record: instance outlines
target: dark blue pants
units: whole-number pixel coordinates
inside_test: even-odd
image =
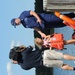
[[[45,22],[45,28],[57,28],[66,26],[67,25],[63,24],[63,20],[61,20],[61,19],[57,17],[53,14],[51,16],[51,13],[48,17],[48,20],[51,22]],[[69,13],[67,14],[63,14],[69,17],[74,18],[75,16],[75,14],[73,13]],[[50,19],[49,17],[50,15]]]

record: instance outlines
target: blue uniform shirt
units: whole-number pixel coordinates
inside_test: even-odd
[[[30,15],[30,11],[25,11],[23,12],[22,12],[19,18],[20,18],[22,25],[26,28],[36,28],[34,27],[40,28],[44,28],[44,22],[43,20],[41,26],[37,21],[37,19],[33,16]]]
[[[41,29],[48,28],[61,27],[65,26],[62,22],[62,20],[54,15],[55,14],[48,14],[42,13],[38,13],[38,15],[41,19],[42,20],[42,24],[40,25],[37,21],[37,19],[33,16],[30,15],[30,11],[25,11],[23,12],[22,12],[19,18],[20,18],[22,25],[26,28],[37,28],[35,27],[39,28],[43,28]]]

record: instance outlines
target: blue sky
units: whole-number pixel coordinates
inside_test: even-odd
[[[28,71],[22,70],[20,66],[12,64],[9,63],[9,65],[13,66],[11,67],[11,71],[13,71],[9,74],[8,74],[7,69],[7,65],[9,61],[9,53],[12,40],[13,42],[14,40],[15,44],[16,46],[19,41],[22,45],[23,44],[27,46],[30,45],[34,45],[33,41],[34,39],[33,34],[33,30],[31,29],[26,29],[21,25],[16,28],[12,27],[10,22],[12,18],[17,17],[19,16],[22,11],[27,10],[34,10],[34,1],[36,0],[1,0],[0,3],[0,10],[1,8],[0,13],[0,75],[31,75],[35,75],[35,69],[32,69]]]

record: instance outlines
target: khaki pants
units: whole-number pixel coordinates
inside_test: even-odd
[[[63,59],[63,53],[58,52],[54,50],[45,50],[43,56],[43,65],[47,67],[62,67],[63,63],[64,62],[60,59]]]

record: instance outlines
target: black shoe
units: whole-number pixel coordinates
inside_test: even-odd
[[[72,35],[72,39],[75,39],[75,29]]]
[[[75,39],[75,29],[72,35],[72,39]],[[74,43],[74,45],[75,45],[75,44]]]

